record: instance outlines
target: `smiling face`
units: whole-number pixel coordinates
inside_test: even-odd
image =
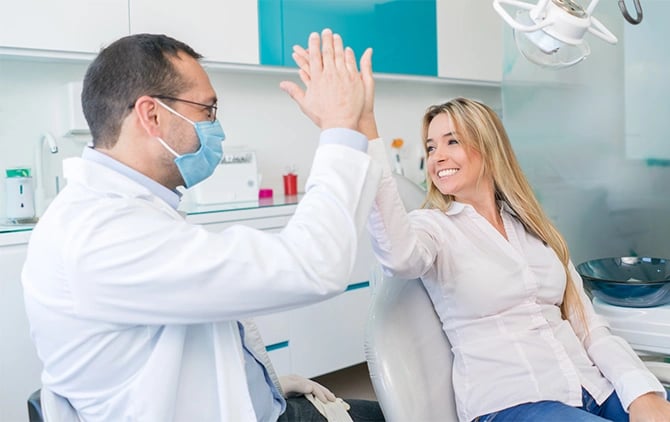
[[[444,195],[453,195],[456,201],[471,204],[475,202],[484,195],[490,195],[492,191],[492,180],[489,184],[486,177],[481,178],[483,162],[481,154],[463,142],[463,134],[458,131],[447,113],[439,113],[433,118],[428,127],[426,144],[427,164],[427,170],[434,186]]]

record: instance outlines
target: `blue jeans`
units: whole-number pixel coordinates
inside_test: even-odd
[[[586,390],[582,388],[582,407],[575,407],[556,401],[543,401],[532,403],[525,403],[506,409],[478,417],[474,421],[481,422],[507,422],[541,421],[552,422],[561,422],[565,421],[576,422],[601,422],[605,421],[628,422],[629,416],[624,410],[616,393],[612,393],[600,407]]]

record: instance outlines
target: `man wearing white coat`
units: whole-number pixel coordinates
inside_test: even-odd
[[[68,182],[33,230],[22,275],[26,308],[38,354],[44,365],[42,387],[68,400],[82,421],[273,421],[286,416],[286,402],[267,369],[245,339],[245,327],[238,321],[254,315],[288,309],[324,299],[344,291],[354,262],[358,240],[374,197],[381,171],[366,154],[367,140],[356,128],[363,105],[364,87],[352,50],[343,48],[340,36],[327,30],[309,37],[311,79],[305,90],[290,82],[280,84],[322,131],[303,199],[282,233],[272,234],[237,225],[217,234],[186,222],[177,209],[180,197],[176,188],[193,186],[210,175],[221,159],[224,133],[216,117],[216,94],[198,59],[202,57],[185,44],[163,35],[140,34],[122,38],[103,49],[87,70],[82,95],[83,108],[94,142],[80,157],[64,161],[64,173]],[[319,385],[300,383],[294,390],[305,393]],[[361,66],[370,64],[370,50],[361,57]]]

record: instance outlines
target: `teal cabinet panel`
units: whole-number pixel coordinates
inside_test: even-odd
[[[283,0],[258,0],[259,48],[260,64],[265,65],[283,65],[285,55],[291,56],[291,50],[285,53],[283,45],[283,29],[282,8]]]
[[[310,32],[319,32],[325,28],[330,28],[343,36],[345,44],[351,46],[359,57],[368,46],[374,48],[373,63],[375,72],[437,76],[437,50],[436,5],[434,0],[258,0],[260,59],[262,65],[294,66],[291,54],[293,44],[305,46]]]

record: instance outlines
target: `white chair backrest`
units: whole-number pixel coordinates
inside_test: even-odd
[[[458,421],[452,383],[452,367],[453,357],[450,344],[442,329],[440,321],[420,278],[409,280],[385,277],[377,286],[373,294],[371,309],[366,330],[365,353],[373,387],[385,417],[389,422],[420,421]]]

